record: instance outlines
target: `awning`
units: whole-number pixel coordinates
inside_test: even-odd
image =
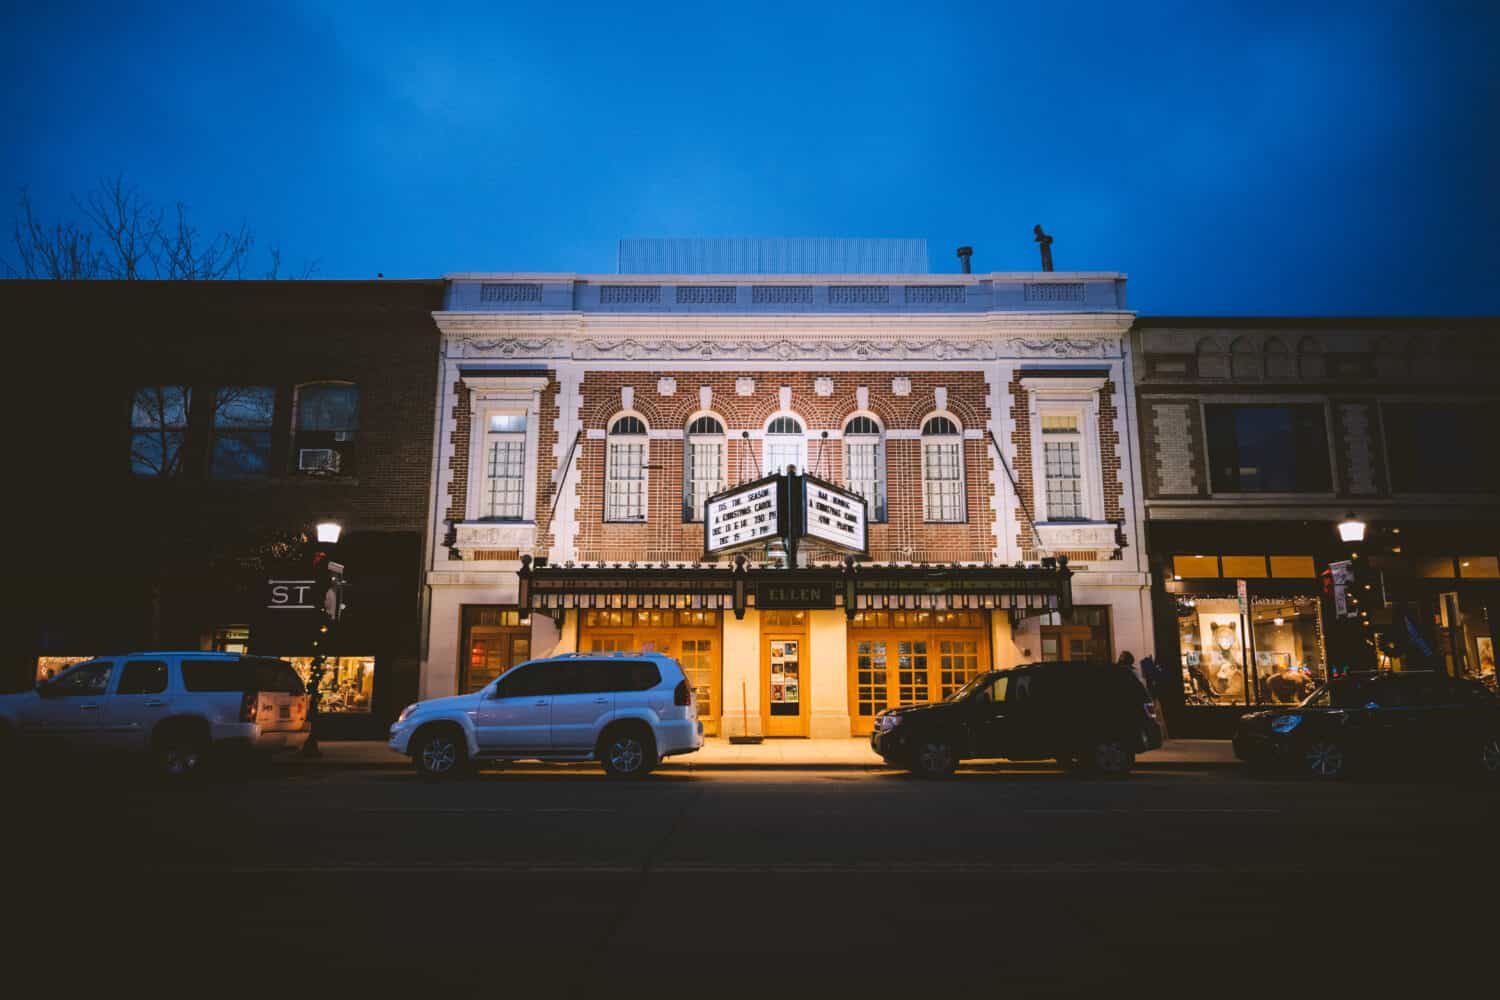
[[[860,566],[851,560],[842,567],[777,568],[749,567],[741,559],[732,567],[710,565],[682,567],[617,565],[536,567],[529,556],[522,556],[519,600],[523,616],[535,611],[560,619],[567,610],[634,609],[730,610],[742,618],[747,609],[843,609],[850,618],[862,610],[990,610],[1007,612],[1013,620],[1031,615],[1072,610],[1071,573],[1063,556],[1040,567],[962,566]]]

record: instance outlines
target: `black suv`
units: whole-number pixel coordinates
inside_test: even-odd
[[[1235,755],[1253,766],[1283,765],[1323,778],[1339,778],[1353,770],[1403,764],[1454,766],[1500,779],[1500,703],[1483,685],[1429,670],[1354,674],[1334,679],[1311,694],[1298,706],[1248,713],[1241,718],[1234,740]]]
[[[903,707],[882,711],[876,718],[870,746],[888,762],[934,778],[949,775],[961,759],[1004,758],[1015,760],[1055,759],[1070,770],[1117,775],[1129,772],[1137,753],[1161,747],[1163,736],[1150,699],[1134,675],[1124,667],[1076,662],[1044,662],[985,672],[940,703]]]

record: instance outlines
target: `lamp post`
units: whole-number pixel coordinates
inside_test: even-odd
[[[317,543],[312,559],[317,580],[327,582],[321,594],[321,608],[324,619],[318,626],[318,637],[313,640],[314,655],[309,670],[309,735],[301,750],[301,755],[310,758],[322,757],[317,738],[318,707],[321,699],[321,686],[327,654],[324,644],[330,637],[330,630],[337,622],[342,608],[340,589],[342,566],[331,561],[342,533],[342,526],[338,521],[318,522],[315,528]]]
[[[1366,522],[1360,519],[1351,511],[1336,525],[1341,541],[1348,543],[1358,543],[1364,540],[1367,527]]]

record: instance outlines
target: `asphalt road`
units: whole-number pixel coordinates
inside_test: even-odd
[[[127,773],[12,783],[7,797],[8,914],[21,977],[61,997],[143,985],[156,995],[599,996],[1096,995],[1102,991],[1157,997],[1444,994],[1472,976],[1481,996],[1494,990],[1499,896],[1500,791],[1461,782],[1369,781],[1330,786],[1217,771],[1141,772],[1125,781],[1077,780],[1043,767],[973,767],[937,784],[887,772],[693,773],[615,784],[587,767],[527,767],[433,785],[402,772],[286,768],[176,789]]]

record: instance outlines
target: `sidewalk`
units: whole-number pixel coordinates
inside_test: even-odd
[[[697,753],[669,758],[661,764],[661,770],[881,770],[887,767],[871,750],[865,737],[842,739],[771,739],[759,744],[732,744],[723,738],[709,738]],[[1170,741],[1162,748],[1137,757],[1136,770],[1228,768],[1239,766],[1228,740],[1187,739]],[[410,768],[409,759],[391,752],[383,741],[322,741],[320,745],[323,757],[315,759],[281,757],[277,761],[295,766],[334,768]],[[1004,762],[1003,767],[1051,767],[1051,762]]]

